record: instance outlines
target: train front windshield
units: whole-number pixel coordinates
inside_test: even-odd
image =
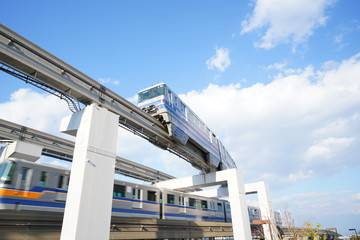
[[[138,94],[138,103],[140,103],[147,100],[161,95],[165,95],[165,91],[166,87],[165,85],[162,85],[149,89],[143,91]]]

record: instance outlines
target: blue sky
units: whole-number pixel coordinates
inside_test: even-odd
[[[270,185],[274,208],[291,212],[300,225],[307,220],[320,223],[325,227],[337,227],[341,233],[348,234],[348,228],[360,228],[360,144],[360,3],[355,0],[274,0],[252,1],[136,1],[81,2],[65,1],[58,3],[50,1],[7,1],[2,3],[0,11],[0,22],[124,97],[133,100],[139,90],[160,82],[166,82],[193,109],[214,132],[218,134],[242,171],[246,182],[267,181]],[[58,131],[60,119],[70,113],[66,104],[10,76],[0,73],[0,78],[3,86],[0,90],[0,118],[12,121],[62,136]],[[129,133],[120,130],[118,149],[119,155],[180,177],[198,172],[182,160],[158,149]]]

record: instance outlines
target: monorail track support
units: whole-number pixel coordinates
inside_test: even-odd
[[[257,194],[260,211],[260,217],[261,221],[270,221],[271,224],[262,224],[264,236],[266,240],[272,240],[271,228],[274,228],[274,223],[276,223],[275,217],[273,211],[271,198],[269,185],[265,182],[261,181],[262,182],[251,183],[245,184],[245,194],[248,195],[253,194]],[[193,193],[200,196],[209,197],[225,197],[229,196],[228,187],[222,187],[196,192]]]
[[[162,187],[171,189],[184,190],[188,190],[211,186],[228,184],[228,189],[229,197],[231,208],[233,231],[233,235],[235,240],[252,240],[251,231],[249,218],[246,201],[245,190],[244,182],[242,173],[237,169],[228,169],[230,170],[225,170],[211,173],[198,175],[182,178],[177,179],[173,179],[161,182],[154,184],[158,187]]]
[[[61,131],[76,136],[74,155],[67,198],[61,235],[61,240],[73,240],[77,239],[100,240],[108,240],[112,208],[112,195],[114,180],[114,173],[116,153],[117,135],[119,116],[95,104],[91,104],[83,110],[63,119],[61,126]]]

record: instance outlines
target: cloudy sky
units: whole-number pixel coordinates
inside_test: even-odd
[[[129,100],[134,100],[139,90],[160,82],[166,82],[221,139],[243,173],[245,182],[267,181],[270,185],[274,208],[291,212],[300,225],[309,220],[314,223],[320,223],[325,227],[337,227],[342,234],[349,234],[348,228],[360,228],[360,17],[360,3],[355,0],[292,0],[202,1],[110,1],[106,3],[76,3],[64,0],[61,5],[47,1],[4,1],[0,10],[0,22],[32,41]],[[3,73],[0,73],[0,118],[62,136],[58,131],[60,119],[71,113],[64,102]],[[154,147],[147,142],[119,128],[118,154],[124,157],[179,177],[199,173],[182,160]]]

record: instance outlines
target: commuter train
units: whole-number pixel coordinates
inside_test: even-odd
[[[161,83],[145,89],[138,92],[138,106],[144,111],[156,118],[164,125],[168,132],[170,137],[175,141],[185,145],[189,142],[198,146],[202,149],[206,157],[208,163],[214,168],[218,170],[223,170],[237,167],[232,158],[219,139],[200,119],[166,84]]]
[[[160,189],[151,185],[139,184],[127,182],[115,179],[113,191],[112,217],[150,218],[195,221],[231,222],[230,205],[228,201],[215,198],[207,198],[166,189]],[[0,162],[0,210],[16,211],[26,213],[32,212],[37,215],[45,214],[49,212],[57,212],[62,213],[65,207],[70,171],[61,167],[48,164],[38,163],[17,159],[8,159]],[[260,219],[260,213],[259,209],[253,207],[249,207],[249,215],[251,223],[254,219]]]

